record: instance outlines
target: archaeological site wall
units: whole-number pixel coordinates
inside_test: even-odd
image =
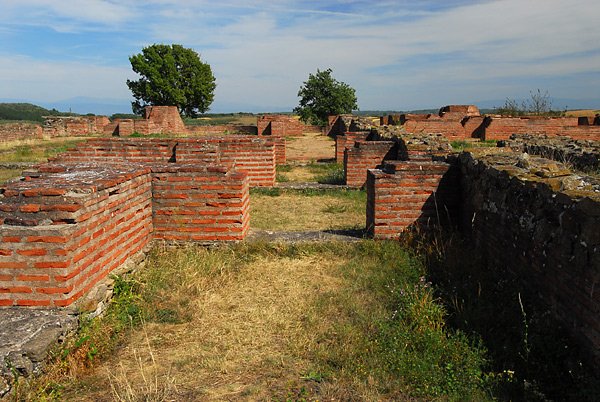
[[[100,133],[104,131],[105,127],[111,123],[107,116],[93,116],[61,117],[52,116],[45,119],[43,126],[43,134],[48,137],[69,136],[86,136],[95,133]]]
[[[257,117],[257,127],[258,135],[263,136],[299,136],[303,135],[303,126],[301,122],[292,116],[282,115],[265,115]]]
[[[73,148],[51,160],[58,163],[91,162],[122,163],[123,161],[145,163],[161,162],[182,163],[233,163],[237,171],[248,173],[250,186],[270,186],[275,183],[277,155],[275,147],[276,143],[274,138],[267,137],[231,135],[224,136],[185,138],[92,138],[83,143],[79,143]],[[278,149],[285,151],[285,138],[277,138]],[[286,158],[284,153],[280,158]]]
[[[238,241],[243,239],[249,227],[248,203],[249,181],[247,173],[235,171],[232,164],[170,163],[128,163],[123,161],[119,164],[91,163],[60,164],[52,163],[42,165],[2,188],[0,199],[0,306],[62,307],[71,305],[89,291],[112,271],[121,267],[138,254],[154,239],[166,241],[193,241],[203,243]]]
[[[29,123],[10,123],[8,124],[0,124],[0,141],[10,141],[43,138],[43,132],[42,128],[39,124]]]
[[[566,136],[577,139],[600,140],[600,118],[556,117],[542,117],[538,116],[512,117],[496,115],[486,116],[480,116],[478,108],[470,105],[452,105],[441,108],[438,114],[410,114],[394,115],[381,117],[381,125],[396,125],[402,127],[407,133],[440,133],[452,141],[477,139],[486,140],[498,140],[507,139],[514,134],[529,134],[555,136]]]

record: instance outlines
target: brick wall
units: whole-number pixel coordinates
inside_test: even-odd
[[[456,218],[459,200],[458,171],[445,162],[423,161],[385,161],[383,169],[369,169],[367,175],[367,199],[366,222],[367,230],[370,235],[379,239],[397,239],[404,229],[417,225],[432,225],[453,223]]]
[[[27,139],[36,138],[41,138],[43,133],[42,128],[39,124],[27,123],[10,123],[8,124],[0,124],[0,141],[10,141]]]
[[[135,256],[154,238],[166,241],[191,241],[203,243],[242,240],[249,229],[249,182],[247,173],[234,171],[232,163],[223,165],[157,163],[147,165],[123,163],[119,165],[77,164],[62,165],[57,163],[38,166],[38,170],[29,172],[27,177],[10,182],[0,190],[0,306],[62,307],[71,305],[111,272],[127,263],[129,258]]]
[[[599,184],[597,180],[570,173],[555,162],[533,157],[524,164],[521,153],[501,152],[490,155],[483,153],[464,153],[460,156],[462,199],[463,197],[461,220],[463,228],[471,233],[478,248],[513,273],[527,284],[533,296],[539,296],[587,348],[595,361],[596,367],[600,367],[600,296],[597,288],[600,281],[600,208]]]
[[[70,116],[66,117],[60,116],[50,116],[52,117],[47,117],[43,125],[43,131],[44,135],[52,137],[61,136],[85,136],[96,133],[102,133],[104,130],[110,123],[109,119],[105,116]]]
[[[495,117],[487,117],[483,123],[483,128],[481,134],[481,139],[497,139],[495,140],[507,139],[514,134],[529,134],[555,136],[567,136],[577,139],[593,140],[597,141],[600,140],[600,125],[589,125],[589,120],[585,120],[588,124],[579,125],[581,121],[576,117],[512,117]]]
[[[257,126],[231,125],[197,125],[193,126],[189,125],[191,126],[186,126],[187,132],[191,135],[208,135],[231,134],[258,135]]]
[[[275,136],[299,136],[303,135],[303,127],[302,123],[292,116],[282,115],[266,115],[257,117],[257,125],[258,135]]]
[[[249,229],[249,183],[247,174],[233,171],[232,165],[190,165],[171,164],[152,167],[153,185],[153,219],[155,238],[170,241],[188,241],[205,242],[242,240]]]
[[[391,141],[355,141],[353,147],[347,147],[344,152],[344,172],[346,185],[361,186],[366,182],[367,176],[367,170],[376,168],[382,165],[383,161],[387,159],[398,159],[398,147],[397,142]]]
[[[347,148],[353,148],[355,141],[366,141],[371,133],[370,131],[350,132],[346,131],[345,133],[339,134],[335,136],[335,142],[336,162],[344,162],[344,153]]]
[[[134,167],[113,167],[85,166],[81,167],[53,165],[42,168],[44,174],[40,177],[12,183],[2,189],[3,196],[0,202],[0,250],[0,305],[59,307],[70,305],[112,271],[142,250],[151,241],[151,182],[148,168]]]
[[[248,173],[251,186],[269,186],[275,183],[276,170],[275,165],[277,161],[285,163],[285,138],[230,135],[228,136],[206,136],[199,138],[180,138],[174,139],[152,138],[92,138],[83,143],[78,144],[73,148],[51,160],[55,162],[97,162],[120,163],[124,161],[144,163],[164,162],[179,163],[234,163],[236,170]]]

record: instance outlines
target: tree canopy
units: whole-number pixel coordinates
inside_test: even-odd
[[[329,116],[350,113],[354,110],[358,109],[355,90],[346,83],[338,81],[331,76],[333,70],[329,69],[323,71],[317,70],[316,75],[310,74],[308,80],[303,83],[298,94],[301,99],[298,107],[294,108],[294,112],[298,113],[302,121],[320,125],[327,125]]]
[[[143,115],[147,105],[162,106],[177,106],[180,112],[187,116],[194,117],[199,113],[206,112],[213,101],[216,84],[209,64],[202,62],[198,53],[193,50],[177,44],[169,45],[155,44],[142,49],[142,53],[129,57],[133,70],[142,77],[137,81],[127,80],[127,85],[136,99],[132,104],[133,113]]]

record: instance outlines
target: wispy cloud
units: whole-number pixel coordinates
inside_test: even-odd
[[[600,10],[598,0],[527,0],[394,1],[330,0],[243,1],[141,0],[122,1],[112,0],[63,1],[25,0],[19,2],[0,0],[0,34],[10,36],[11,42],[0,46],[0,56],[13,68],[0,67],[10,81],[18,81],[27,89],[27,75],[35,77],[38,86],[25,91],[51,94],[54,83],[43,83],[54,70],[54,79],[65,79],[61,92],[87,94],[89,75],[78,71],[92,72],[105,81],[98,89],[100,97],[128,96],[125,81],[129,57],[151,43],[178,43],[195,49],[210,64],[217,79],[216,102],[292,106],[297,103],[296,94],[302,82],[317,69],[333,68],[335,77],[356,87],[362,108],[409,108],[424,105],[439,106],[446,97],[477,99],[515,97],[516,82],[527,91],[541,86],[556,96],[568,97],[589,96],[600,89],[590,76],[600,71],[600,31],[596,20]],[[20,55],[26,55],[29,64],[20,69],[15,66],[25,62]],[[578,85],[580,79],[586,79],[592,86]],[[60,74],[61,68],[69,72],[70,80]],[[9,96],[9,87],[2,86],[3,96]]]

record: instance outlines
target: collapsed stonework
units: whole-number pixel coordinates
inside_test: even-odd
[[[596,140],[600,139],[600,117],[591,118],[569,117],[546,117],[536,116],[512,117],[499,115],[481,116],[477,107],[470,105],[453,105],[442,107],[437,115],[431,114],[406,114],[385,116],[380,119],[380,125],[397,125],[410,133],[441,133],[446,137],[452,140],[468,140],[472,139],[491,140],[507,139],[514,134],[532,134],[554,136],[567,136],[578,139],[587,139]]]

